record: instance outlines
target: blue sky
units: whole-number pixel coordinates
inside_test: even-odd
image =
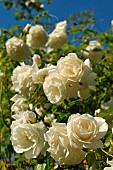
[[[65,19],[70,15],[76,12],[85,10],[89,10],[90,11],[93,7],[94,11],[94,15],[97,20],[97,25],[102,29],[100,30],[104,31],[110,27],[110,23],[113,18],[113,0],[53,0],[52,3],[52,5],[48,5],[45,3],[44,2],[45,8],[50,14],[51,14],[57,17],[58,17],[59,21],[61,21]],[[22,25],[24,26],[29,22],[25,21],[15,21],[15,19],[13,15],[14,10],[6,11],[2,5],[0,7],[0,27],[9,29],[11,26],[16,25]],[[53,18],[55,20],[54,16]],[[56,21],[57,23],[57,20]]]

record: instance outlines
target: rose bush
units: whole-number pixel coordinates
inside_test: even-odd
[[[70,23],[70,19],[57,23],[52,33],[51,31],[54,26],[50,22],[45,25],[43,24],[43,20],[40,22],[36,19],[41,16],[45,16],[50,20],[48,14],[43,12],[38,14],[37,14],[33,22],[34,26],[28,24],[22,29],[19,27],[13,27],[8,31],[4,29],[0,30],[0,55],[2,66],[0,72],[1,88],[0,97],[2,105],[0,108],[2,121],[0,121],[2,134],[0,138],[2,142],[1,149],[1,155],[2,159],[1,164],[2,169],[41,169],[45,170],[56,169],[84,169],[82,170],[91,169],[103,169],[107,166],[108,162],[106,162],[107,158],[111,159],[113,151],[112,143],[113,124],[112,120],[113,116],[112,84],[113,78],[112,74],[113,70],[112,43],[111,29],[106,33],[97,34],[91,30],[93,24],[92,15],[91,16],[91,28],[90,25],[89,18],[86,17],[86,11],[79,16],[69,17],[75,19]],[[21,39],[16,39],[15,42],[10,38],[14,34],[15,37],[21,37]],[[30,7],[38,3],[37,0],[29,3]],[[67,42],[67,34],[74,34],[69,36],[69,41]],[[24,60],[20,60],[21,56],[26,56]],[[7,49],[7,41],[10,42],[8,46],[9,52]],[[70,43],[71,36],[74,36],[73,40]],[[25,50],[31,50],[29,55],[25,55],[30,52]],[[83,55],[84,50],[88,55]],[[10,146],[12,142],[14,149]],[[14,56],[16,61],[12,61]],[[83,20],[84,16],[88,19]],[[11,52],[12,57],[8,56]],[[85,60],[84,56],[89,58]],[[22,63],[17,62],[25,60]],[[26,7],[27,10],[32,8]],[[18,155],[14,152],[21,153]],[[37,24],[42,23],[43,26]],[[48,28],[51,24],[51,29]],[[23,5],[27,3],[22,2]],[[68,29],[66,34],[66,28]],[[20,32],[20,35],[16,35]],[[24,41],[28,44],[27,46]],[[95,39],[95,41],[90,40]]]

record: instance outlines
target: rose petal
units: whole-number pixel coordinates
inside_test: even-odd
[[[100,139],[104,137],[108,129],[108,124],[104,121],[106,120],[100,117],[94,117],[94,118],[97,122],[99,127],[99,131],[96,137],[96,139]]]
[[[86,142],[84,145],[84,147],[92,149],[101,148],[103,147],[103,144],[101,140],[94,139],[91,141],[92,142],[87,144]]]

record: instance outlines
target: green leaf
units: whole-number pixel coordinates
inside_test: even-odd
[[[113,108],[112,108],[110,109],[109,109],[105,111],[100,112],[97,116],[99,117],[106,118],[109,116],[111,116],[113,113]]]
[[[106,147],[110,146],[110,139],[112,139],[112,133],[110,131],[107,136],[106,134],[106,139],[104,144]]]
[[[89,167],[91,167],[96,161],[96,157],[94,152],[93,151],[89,151],[87,155],[86,154],[86,159]]]
[[[35,169],[33,170],[45,170],[46,166],[46,164],[44,163],[42,164],[40,164],[36,165]]]

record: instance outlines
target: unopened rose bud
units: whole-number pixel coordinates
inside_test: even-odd
[[[42,61],[41,60],[40,56],[38,54],[34,54],[33,58],[31,59],[33,59],[33,63],[38,66],[40,65]]]
[[[30,110],[34,109],[33,108],[33,104],[32,103],[30,104],[29,105]]]
[[[44,118],[44,122],[46,123],[50,123],[54,121],[55,123],[55,115],[53,114],[47,114]]]
[[[28,33],[31,26],[31,24],[28,24],[24,27],[23,31],[24,33]]]
[[[113,27],[113,19],[111,22],[111,26]]]
[[[44,8],[44,4],[41,4],[40,7],[41,8],[43,9]]]
[[[24,114],[25,120],[28,121],[32,122],[33,124],[36,120],[36,116],[34,112],[30,111],[26,111]]]
[[[35,110],[38,115],[38,116],[42,116],[43,113],[41,109],[39,108],[35,108]]]

